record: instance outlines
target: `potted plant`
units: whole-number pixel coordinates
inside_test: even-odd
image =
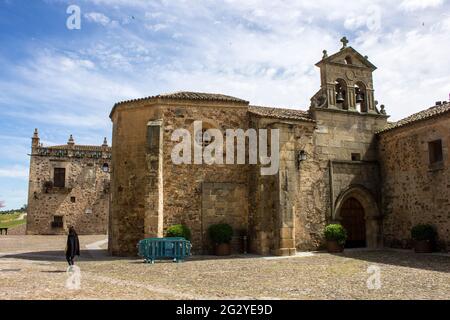
[[[343,226],[339,224],[331,224],[327,226],[326,227],[324,233],[325,238],[327,241],[327,249],[329,253],[338,253],[343,252],[345,243],[347,238],[347,233]]]
[[[433,250],[433,246],[435,242],[437,237],[437,233],[435,228],[431,225],[427,224],[421,224],[414,226],[411,230],[411,235],[414,242],[415,253],[431,253]]]
[[[168,228],[166,234],[167,237],[179,237],[184,238],[189,241],[191,240],[191,232],[189,228],[185,225],[179,224],[175,225],[174,225]]]
[[[231,248],[230,243],[232,239],[233,234],[233,230],[231,226],[227,224],[216,224],[210,226],[208,230],[209,236],[213,243],[215,247],[215,254],[218,256],[227,256],[231,254]]]

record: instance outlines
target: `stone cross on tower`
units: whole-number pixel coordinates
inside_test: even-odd
[[[349,42],[347,38],[345,36],[340,40],[343,44],[343,46],[341,50],[346,48]]]

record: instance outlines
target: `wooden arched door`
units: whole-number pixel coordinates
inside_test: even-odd
[[[340,213],[343,227],[347,230],[348,239],[347,237],[346,247],[351,248],[366,247],[366,227],[365,214],[364,209],[358,200],[354,198],[348,198],[343,204]]]

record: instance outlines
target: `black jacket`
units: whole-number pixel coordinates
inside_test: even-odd
[[[80,256],[80,249],[79,240],[77,235],[68,235],[67,242],[66,252],[66,256],[70,257],[79,256]]]

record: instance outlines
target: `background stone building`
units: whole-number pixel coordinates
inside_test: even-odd
[[[69,226],[74,226],[79,234],[106,234],[107,230],[110,189],[110,169],[111,149],[107,144],[106,137],[102,146],[92,146],[76,145],[71,135],[66,145],[44,147],[41,143],[36,129],[33,136],[30,163],[28,206],[27,227],[27,234],[64,234]]]
[[[186,92],[161,95],[115,104],[110,116],[113,123],[113,151],[112,196],[109,233],[109,251],[116,255],[131,255],[136,253],[136,242],[145,237],[163,236],[166,228],[175,223],[184,223],[192,229],[194,252],[208,253],[211,248],[206,231],[212,223],[226,222],[234,227],[236,239],[234,249],[239,250],[238,236],[248,234],[251,252],[263,254],[292,255],[297,250],[310,250],[319,248],[323,243],[323,229],[327,223],[339,221],[349,230],[349,245],[375,247],[382,246],[381,176],[378,158],[376,133],[386,127],[387,119],[383,107],[379,110],[374,99],[372,74],[376,67],[351,47],[347,47],[347,41],[343,38],[343,48],[331,57],[326,52],[318,65],[321,76],[321,89],[312,97],[309,111],[252,106],[245,100],[224,95]],[[260,165],[174,165],[170,155],[176,143],[170,140],[174,129],[187,129],[194,138],[200,134],[194,131],[194,121],[202,121],[206,129],[220,129],[223,133],[227,129],[280,129],[280,170],[275,176],[261,176]]]
[[[436,227],[439,235],[439,244],[442,249],[450,248],[450,103],[444,102],[438,102],[435,106],[389,125],[379,133],[379,151],[383,183],[382,188],[383,200],[382,207],[384,215],[383,231],[386,246],[407,248],[411,246],[410,231],[413,226],[422,223],[432,224]]]

